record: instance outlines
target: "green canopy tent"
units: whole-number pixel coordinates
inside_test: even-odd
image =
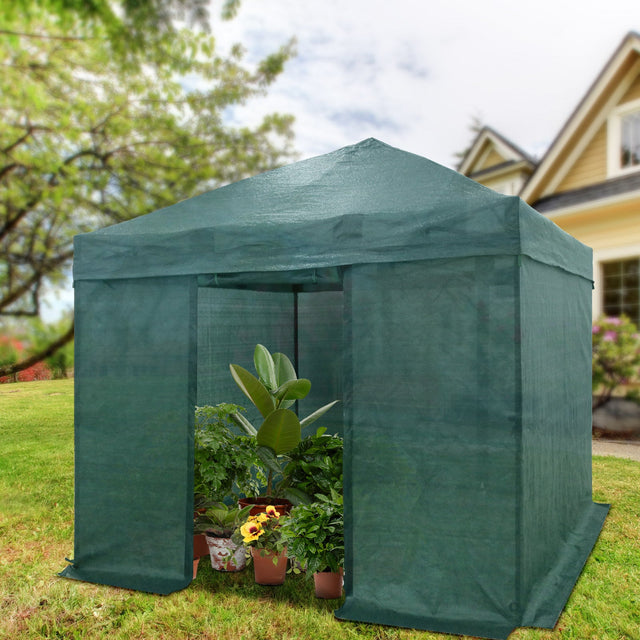
[[[294,356],[299,373],[315,382],[308,400],[312,408],[341,397],[342,416],[335,408],[322,421],[331,431],[343,431],[345,442],[346,601],[337,614],[339,618],[499,638],[520,625],[553,626],[601,529],[608,507],[592,503],[590,431],[591,419],[590,353],[591,251],[518,199],[500,195],[426,159],[371,140],[238,182],[152,213],[75,239],[76,349],[76,437],[75,557],[63,576],[164,594],[188,586],[192,572],[193,413],[195,404],[243,401],[228,372],[230,361],[248,366],[256,342]]]

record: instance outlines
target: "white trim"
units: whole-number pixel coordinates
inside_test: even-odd
[[[566,207],[561,208],[547,212],[539,212],[550,219],[553,219],[579,213],[586,213],[591,210],[610,206],[623,203],[640,198],[640,190],[635,190],[612,196],[584,202]]]
[[[603,106],[596,115],[587,129],[576,144],[561,166],[549,182],[541,197],[554,193],[570,171],[605,122],[609,122],[610,113],[616,110],[616,106],[630,88],[640,72],[640,60],[638,60],[623,80],[611,93]],[[607,168],[607,177],[612,177],[610,173]]]
[[[529,202],[532,194],[548,172],[575,133],[581,123],[593,108],[598,99],[603,93],[628,55],[633,52],[640,53],[640,40],[633,33],[624,43],[613,59],[607,65],[601,74],[600,78],[583,99],[576,112],[570,118],[554,143],[547,153],[530,181],[525,186],[521,195],[522,199]],[[550,190],[546,189],[543,193],[548,194]],[[540,194],[537,199],[544,196]]]
[[[602,297],[602,263],[617,260],[622,260],[636,258],[640,258],[640,244],[633,244],[631,245],[621,246],[604,249],[593,250],[593,263],[594,287],[592,305],[592,316],[594,320],[602,315],[603,302]]]
[[[524,160],[522,160],[515,163],[504,166],[498,165],[469,174],[470,177],[476,180],[489,180],[513,173],[517,173],[519,178],[529,170],[531,169],[531,165]]]
[[[513,160],[522,161],[526,161],[526,158],[504,143],[491,131],[487,129],[483,129],[476,139],[474,143],[457,171],[467,176],[471,173],[469,169],[474,166],[480,164],[480,160],[485,160],[488,155],[491,151],[491,145],[499,155],[503,156],[505,161]],[[489,147],[481,155],[479,153],[485,141],[489,143]]]
[[[493,148],[489,140],[489,144],[486,144],[485,150],[479,155],[474,165],[478,166],[482,166],[493,149]]]
[[[539,212],[550,219],[554,219],[578,213],[586,213],[591,210],[623,203],[635,199],[640,199],[640,190],[635,190],[616,195],[589,201],[561,208],[547,212]]]
[[[616,177],[640,171],[640,165],[625,167],[620,167],[621,129],[621,120],[625,116],[635,112],[640,112],[640,99],[620,104],[611,111],[607,123],[607,177]]]

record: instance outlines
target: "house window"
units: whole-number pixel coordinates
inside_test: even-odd
[[[633,167],[640,164],[640,110],[623,116],[620,118],[621,130],[620,161],[621,168]]]
[[[638,326],[640,322],[640,259],[634,258],[618,261],[606,262],[602,264],[603,308],[604,314],[610,316],[618,316],[625,314]]]
[[[609,178],[640,170],[640,99],[620,105],[612,112],[608,120],[607,139],[607,171]]]

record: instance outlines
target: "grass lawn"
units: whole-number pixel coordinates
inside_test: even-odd
[[[340,623],[331,614],[337,602],[314,599],[312,584],[301,577],[288,577],[284,588],[257,587],[250,572],[226,575],[214,572],[203,558],[197,580],[186,590],[165,597],[61,579],[56,576],[73,552],[73,381],[54,381],[0,385],[0,624],[0,638],[18,640],[37,638],[123,638],[247,640],[317,639],[438,640],[461,637],[362,624]],[[510,639],[640,640],[640,462],[597,456],[594,460],[594,498],[613,505],[598,542],[554,631],[519,628]]]

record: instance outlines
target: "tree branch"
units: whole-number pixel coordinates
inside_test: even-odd
[[[39,265],[40,268],[34,271],[33,275],[19,286],[6,294],[0,301],[0,314],[9,315],[17,315],[14,313],[3,311],[5,309],[25,294],[45,276],[52,270],[62,264],[73,256],[73,252],[70,250],[59,255],[54,258],[49,260],[44,264]],[[31,314],[20,313],[19,315],[31,315]]]
[[[12,375],[30,367],[54,354],[58,350],[72,340],[74,336],[74,324],[72,324],[68,331],[41,351],[17,363],[0,367],[0,377]]]
[[[48,40],[71,41],[82,41],[95,40],[98,38],[91,37],[69,36],[60,36],[45,34],[41,34],[29,33],[0,29],[0,35],[6,35],[15,36]]]

